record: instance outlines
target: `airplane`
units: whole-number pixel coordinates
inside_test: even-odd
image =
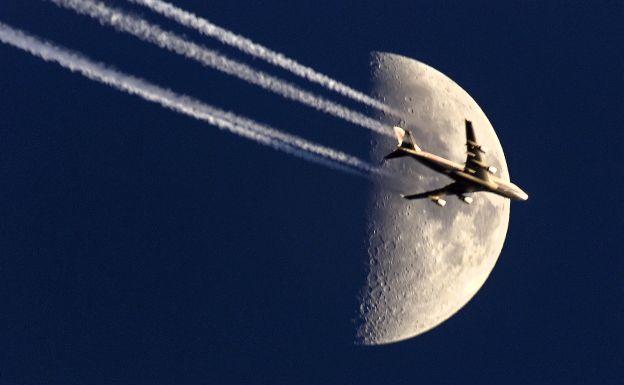
[[[455,195],[463,202],[470,205],[474,199],[466,194],[483,191],[496,194],[513,200],[526,201],[528,197],[527,193],[511,182],[507,182],[495,176],[497,169],[485,163],[482,155],[486,153],[486,149],[479,144],[476,139],[473,126],[471,121],[465,119],[465,124],[467,143],[467,158],[464,166],[431,153],[423,151],[414,143],[411,133],[400,127],[394,127],[394,131],[398,141],[398,148],[384,158],[384,160],[408,156],[415,159],[426,166],[451,178],[454,182],[439,189],[410,195],[402,195],[403,198],[410,200],[428,198],[441,207],[447,205],[444,196]]]

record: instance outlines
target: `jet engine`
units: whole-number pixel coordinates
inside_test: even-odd
[[[439,197],[430,197],[431,200],[435,203],[441,207],[443,207],[446,205],[447,201]]]
[[[473,198],[469,196],[461,195],[458,196],[461,201],[467,204],[471,204],[473,202]]]

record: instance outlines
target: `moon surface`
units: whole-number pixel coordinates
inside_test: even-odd
[[[384,167],[397,177],[396,184],[380,180],[371,191],[367,227],[368,273],[361,297],[355,343],[367,345],[387,344],[416,336],[435,327],[453,315],[471,299],[484,283],[496,263],[504,242],[509,220],[510,205],[508,200],[490,193],[473,193],[474,202],[469,206],[453,196],[447,197],[447,205],[441,208],[428,200],[407,201],[400,197],[400,193],[415,193],[435,189],[450,183],[450,179],[427,168],[408,157],[387,161]],[[372,53],[373,91],[376,97],[403,113],[403,121],[388,115],[379,116],[384,122],[412,130],[414,139],[421,148],[460,163],[464,163],[466,155],[464,119],[472,120],[475,128],[477,139],[487,150],[486,161],[498,169],[498,176],[510,180],[502,148],[493,128],[485,114],[467,92],[445,75],[431,67],[415,60],[389,53]],[[385,138],[373,138],[372,159],[380,159],[395,148],[396,140]]]

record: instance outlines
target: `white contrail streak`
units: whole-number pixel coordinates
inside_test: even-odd
[[[194,14],[161,0],[127,0],[130,2],[141,5],[188,28],[194,29],[207,37],[213,38],[224,44],[235,48],[247,54],[265,61],[271,64],[286,70],[300,77],[321,85],[330,90],[374,108],[400,117],[400,112],[373,98],[296,61],[240,35],[236,34]]]
[[[48,62],[54,62],[71,71],[79,73],[90,79],[158,104],[164,107],[208,123],[222,129],[273,148],[323,165],[364,176],[380,173],[379,169],[355,157],[333,149],[319,145],[260,124],[248,119],[220,110],[190,97],[178,94],[150,83],[146,81],[117,71],[95,62],[79,54],[51,44],[4,24],[0,22],[0,41],[25,51]]]
[[[154,44],[160,47],[197,61],[202,64],[269,90],[286,98],[300,102],[314,108],[384,135],[391,135],[386,125],[374,119],[306,91],[278,78],[226,57],[216,52],[189,41],[173,33],[166,31],[155,25],[144,20],[108,6],[100,2],[89,0],[48,0],[57,5],[91,17],[103,24],[111,26],[121,31],[129,33],[140,39]]]

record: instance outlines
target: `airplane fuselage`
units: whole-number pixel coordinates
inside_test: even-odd
[[[465,169],[464,165],[454,162],[434,154],[419,150],[403,149],[408,155],[429,168],[433,170],[444,174],[459,183],[461,187],[457,192],[458,194],[482,191],[490,192],[510,199],[523,201],[528,199],[528,195],[513,183],[505,181],[493,175],[488,175],[487,178],[480,178],[473,175]]]

